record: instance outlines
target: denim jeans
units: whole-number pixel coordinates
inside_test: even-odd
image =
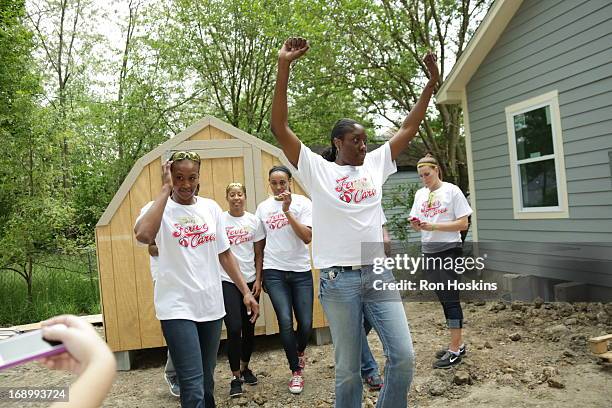
[[[361,357],[361,376],[364,380],[370,377],[380,374],[378,365],[372,353],[368,343],[367,336],[371,332],[372,327],[364,315],[364,330],[362,342]]]
[[[294,272],[269,269],[263,269],[263,283],[270,298],[277,317],[281,339],[291,371],[299,371],[298,352],[304,352],[312,331],[313,317],[313,289],[312,272]],[[297,333],[293,329],[293,313],[297,322]]]
[[[215,407],[214,394],[214,373],[219,345],[222,325],[222,319],[208,322],[196,322],[188,320],[178,319],[174,320],[161,320],[161,327],[169,349],[180,386],[181,408],[208,408]]]
[[[398,292],[377,293],[372,289],[374,280],[386,282],[394,281],[391,271],[385,271],[379,275],[374,273],[371,266],[365,266],[361,269],[343,271],[339,268],[327,268],[320,271],[320,299],[329,323],[335,350],[335,389],[336,397],[335,406],[339,408],[360,408],[362,399],[362,383],[360,373],[360,366],[362,343],[365,339],[363,323],[364,316],[378,334],[382,342],[386,359],[385,370],[385,384],[380,393],[377,404],[378,408],[400,407],[405,408],[407,404],[407,396],[414,372],[414,353],[410,331],[403,305]]]

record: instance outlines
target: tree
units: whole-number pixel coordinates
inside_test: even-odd
[[[372,112],[384,117],[395,127],[400,127],[402,115],[409,111],[419,95],[426,69],[421,59],[428,49],[436,51],[442,79],[463,52],[472,32],[477,26],[486,7],[491,3],[487,0],[383,0],[379,3],[365,0],[336,0],[334,11],[329,14],[345,40],[347,52],[354,61],[346,65],[350,72],[350,80],[354,82],[362,99],[372,106]],[[465,148],[461,132],[461,110],[459,106],[435,105],[435,111],[430,112],[419,130],[420,152],[431,151],[439,160],[446,179],[459,185],[463,191],[467,191]]]
[[[24,24],[25,14],[25,2],[0,1],[0,64],[3,68],[0,72],[0,165],[0,183],[3,187],[0,191],[0,270],[16,272],[27,284],[28,301],[32,302],[32,288],[34,259],[39,251],[51,248],[68,225],[71,211],[70,207],[51,197],[53,179],[57,174],[56,151],[45,142],[49,130],[46,126],[48,111],[37,106],[37,98],[41,93],[40,80],[32,54],[32,34]]]

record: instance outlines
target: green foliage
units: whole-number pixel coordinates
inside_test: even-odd
[[[395,187],[385,199],[383,206],[384,210],[393,209],[400,209],[400,213],[391,215],[387,221],[387,228],[392,235],[401,242],[407,243],[411,229],[408,221],[410,212],[413,204],[416,192],[421,186],[417,183],[411,183],[409,184],[401,184]]]
[[[70,256],[56,252],[50,255],[40,256],[34,266],[33,291],[33,302],[27,302],[27,290],[21,278],[15,274],[9,273],[0,273],[0,326],[4,327],[40,321],[59,314],[70,313],[79,315],[83,314],[87,315],[100,313],[100,305],[98,291],[98,275],[95,267],[96,263],[94,250],[80,251],[78,255]]]

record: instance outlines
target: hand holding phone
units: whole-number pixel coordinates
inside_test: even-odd
[[[63,353],[67,350],[61,341],[55,341],[44,339],[42,330],[35,330],[30,332],[19,334],[10,338],[0,342],[0,370],[22,364],[26,362]],[[59,326],[57,330],[63,330]],[[65,329],[66,325],[62,325]]]
[[[78,374],[82,372],[91,364],[97,360],[106,360],[109,356],[114,364],[114,358],[108,347],[95,330],[92,325],[81,319],[76,316],[68,315],[62,315],[42,322],[43,332],[45,339],[63,342],[67,352],[61,354],[43,358],[41,361],[47,367],[53,369],[68,370]]]

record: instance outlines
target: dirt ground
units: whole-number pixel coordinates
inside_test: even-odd
[[[410,406],[423,407],[609,407],[612,396],[612,366],[601,363],[589,353],[587,338],[612,332],[612,304],[538,304],[477,302],[464,305],[468,354],[458,367],[448,370],[432,370],[433,352],[446,344],[446,332],[440,306],[434,303],[405,303],[411,328],[417,359],[415,376],[410,392]],[[277,336],[257,338],[257,349],[250,365],[259,379],[259,385],[252,387],[245,386],[246,393],[236,400],[228,397],[230,374],[226,356],[220,353],[216,375],[216,399],[218,407],[262,407],[266,408],[295,407],[320,408],[333,406],[334,363],[332,345],[308,346],[305,388],[301,395],[291,395],[287,389],[289,370]],[[103,407],[180,407],[179,401],[170,395],[162,374],[165,361],[165,348],[138,352],[132,371],[119,372],[113,388]],[[73,380],[71,375],[49,371],[35,363],[31,363],[0,373],[0,386],[64,386]],[[375,333],[371,333],[369,339],[373,352],[382,369],[384,362],[381,343]],[[0,407],[41,407],[47,404],[12,403],[0,400]],[[364,407],[374,407],[377,392],[364,391]]]

